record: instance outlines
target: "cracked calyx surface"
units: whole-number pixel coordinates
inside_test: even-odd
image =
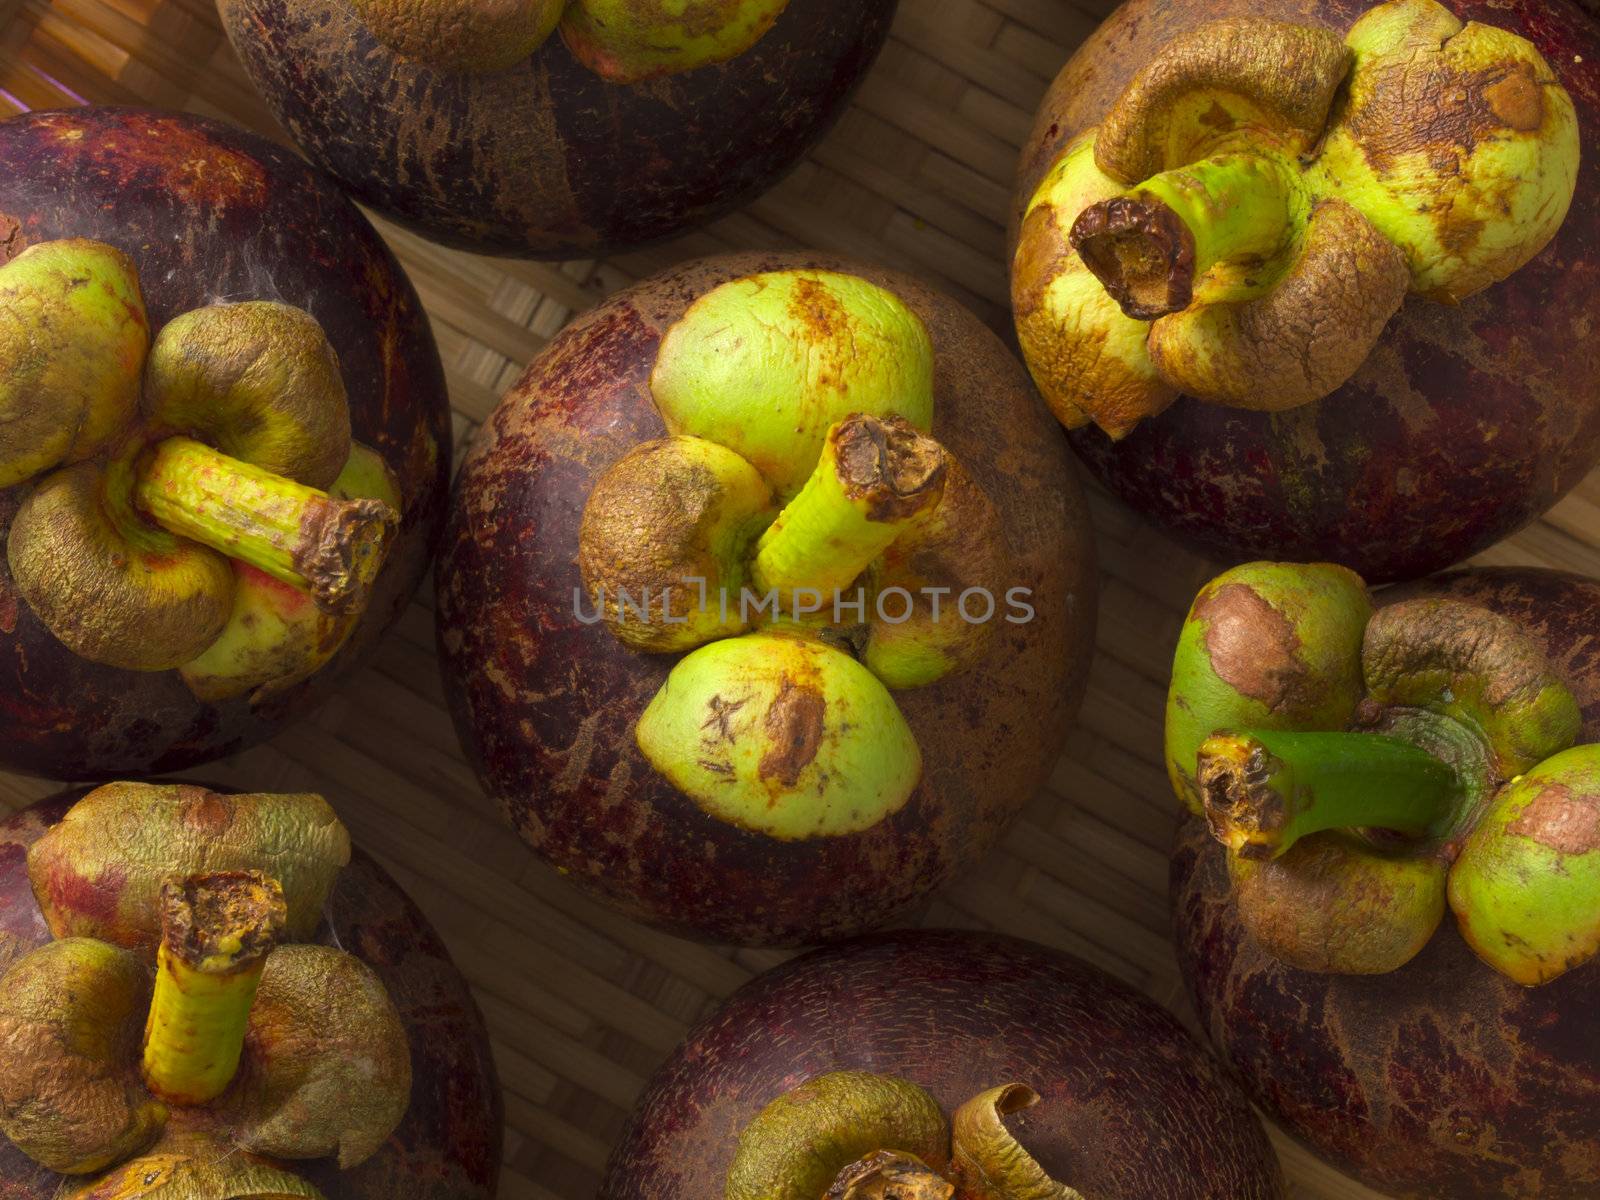
[[[177,670],[200,700],[262,699],[312,674],[330,659],[357,625],[400,524],[400,484],[376,451],[352,441],[349,406],[336,355],[313,316],[271,301],[219,304],[181,314],[151,338],[135,264],[112,245],[68,238],[31,247],[0,268],[0,485],[23,488],[21,503],[6,535],[6,561],[17,590],[51,635],[81,657],[112,667],[141,671]]]
[[[410,1103],[411,1061],[405,1031],[381,981],[369,967],[339,949],[294,941],[315,929],[334,878],[349,856],[348,835],[319,796],[219,795],[197,787],[123,783],[93,791],[29,850],[29,871],[36,898],[56,939],[22,957],[0,981],[0,1131],[39,1165],[67,1176],[61,1194],[78,1199],[155,1196],[192,1200],[321,1195],[291,1166],[295,1160],[332,1157],[346,1170],[373,1156],[396,1128]]]
[[[1039,1103],[1039,1096],[1026,1086],[1014,1083],[990,1089],[961,1106],[950,1121],[927,1091],[905,1079],[857,1071],[842,1071],[815,1077],[772,1101],[741,1133],[727,1177],[724,1200],[952,1200],[1087,1200],[1079,1192],[1050,1178],[1004,1124],[1004,1118]]]
[[[891,692],[951,677],[981,659],[993,633],[993,597],[1005,595],[1010,556],[997,508],[959,461],[932,435],[934,351],[925,325],[896,295],[855,276],[796,269],[733,280],[698,298],[663,337],[650,386],[670,436],[637,446],[600,478],[588,500],[580,531],[579,564],[594,609],[616,637],[640,653],[685,653],[637,722],[637,744],[653,767],[713,816],[774,838],[796,840],[863,832],[901,810],[921,780],[921,752]],[[957,605],[962,595],[989,597],[971,621]]]
[[[1167,706],[1166,757],[1174,788],[1190,810],[1204,815],[1226,852],[1240,916],[1252,936],[1278,958],[1303,970],[1376,975],[1402,967],[1429,942],[1449,909],[1464,939],[1486,964],[1520,984],[1534,987],[1591,964],[1600,947],[1600,745],[1578,744],[1583,724],[1576,699],[1533,639],[1512,619],[1460,599],[1411,599],[1374,611],[1360,577],[1330,564],[1253,563],[1228,571],[1200,591],[1181,633]]]
[[[1574,193],[1580,148],[1573,103],[1533,44],[1494,26],[1461,22],[1435,0],[1390,0],[1365,12],[1342,40],[1330,30],[1251,18],[1218,20],[1177,38],[1135,76],[1101,123],[1066,146],[1029,202],[1013,267],[1013,305],[1025,359],[1055,413],[1069,427],[1093,422],[1116,438],[1183,395],[1238,408],[1277,411],[1312,403],[1338,388],[1359,368],[1408,294],[1453,304],[1508,276],[1542,250],[1561,226]]]

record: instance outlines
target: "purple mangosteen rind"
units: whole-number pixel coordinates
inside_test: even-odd
[[[975,932],[903,931],[868,937],[810,953],[750,982],[696,1028],[649,1082],[612,1155],[599,1195],[605,1200],[693,1200],[722,1196],[744,1132],[776,1101],[846,1071],[914,1084],[946,1119],[991,1089],[1013,1082],[1038,1093],[1040,1101],[1005,1118],[1007,1131],[1052,1179],[1097,1200],[1155,1200],[1162,1197],[1274,1200],[1286,1194],[1281,1169],[1258,1122],[1231,1082],[1170,1015],[1134,990],[1059,952],[1011,938]]]
[[[91,108],[22,115],[0,123],[0,253],[8,263],[30,247],[70,237],[94,239],[126,252],[137,270],[152,334],[179,316],[210,305],[249,300],[275,301],[310,312],[337,351],[354,440],[374,450],[399,490],[401,523],[358,624],[330,661],[299,683],[215,702],[199,700],[176,671],[132,672],[90,662],[60,643],[21,595],[8,569],[0,563],[0,679],[5,680],[6,768],[44,776],[103,779],[177,769],[230,754],[270,736],[328,694],[333,683],[368,653],[379,635],[396,619],[423,573],[442,524],[448,489],[450,431],[442,368],[419,301],[393,257],[359,212],[321,177],[279,147],[205,118],[128,109]],[[0,491],[0,527],[8,530],[31,490],[29,481]]]
[[[724,62],[636,83],[610,83],[582,61],[558,35],[502,70],[469,72],[410,62],[372,35],[352,0],[230,0],[221,6],[222,21],[249,76],[280,120],[313,161],[345,184],[361,201],[444,243],[471,249],[552,259],[602,255],[664,239],[734,209],[774,184],[834,123],[887,40],[896,0],[843,4],[790,3],[756,44]]]
[[[1377,348],[1346,383],[1323,399],[1284,412],[1258,413],[1184,397],[1116,442],[1092,428],[1070,434],[1081,460],[1116,494],[1164,529],[1225,559],[1327,560],[1348,564],[1373,583],[1414,578],[1451,566],[1545,513],[1600,460],[1600,415],[1586,399],[1600,386],[1600,353],[1582,331],[1600,308],[1600,286],[1590,265],[1600,233],[1600,161],[1581,153],[1572,205],[1558,233],[1539,255],[1501,282],[1452,306],[1411,298],[1385,327]],[[1154,4],[1136,0],[1114,12],[1059,75],[1041,108],[1020,166],[1012,232],[1014,245],[1026,206],[1068,142],[1103,119],[1140,67],[1159,60],[1162,48],[1212,20],[1242,18],[1280,21],[1342,33],[1370,6],[1357,0],[1276,0],[1265,7],[1217,0]],[[1461,19],[1503,28],[1532,42],[1571,98],[1584,139],[1600,119],[1600,87],[1590,66],[1600,52],[1600,24],[1568,0],[1504,5],[1470,2],[1446,6]]]
[[[1438,929],[1401,966],[1375,975],[1301,969],[1286,962],[1249,930],[1227,852],[1202,819],[1191,815],[1180,832],[1172,866],[1172,899],[1180,965],[1206,1032],[1257,1103],[1315,1153],[1379,1191],[1408,1200],[1446,1194],[1466,1200],[1578,1200],[1600,1186],[1600,1047],[1592,1036],[1590,1017],[1600,996],[1600,965],[1583,955],[1548,982],[1532,987],[1488,966],[1454,929]],[[1395,613],[1417,603],[1460,602],[1489,612],[1513,624],[1539,652],[1576,702],[1579,741],[1600,738],[1600,652],[1590,635],[1600,584],[1561,572],[1508,568],[1461,571],[1376,594],[1379,613]]]
[[[346,1170],[332,1157],[263,1163],[287,1170],[330,1200],[394,1197],[403,1200],[490,1200],[497,1191],[503,1126],[502,1098],[484,1021],[466,983],[426,918],[379,864],[357,848],[333,882],[311,945],[336,948],[365,965],[383,988],[403,1028],[411,1060],[411,1086],[403,1117],[372,1156]],[[28,852],[89,790],[75,789],[43,800],[0,823],[0,975],[53,939],[29,877]],[[0,1138],[0,1196],[7,1200],[46,1200],[84,1181],[43,1169],[7,1139]],[[62,897],[92,917],[97,910],[94,889],[87,885]],[[117,903],[109,892],[103,903]]]
[[[995,337],[960,306],[906,277],[821,255],[748,254],[690,264],[633,288],[581,318],[555,341],[509,393],[468,455],[437,579],[440,646],[452,714],[479,777],[526,839],[565,875],[629,914],[680,933],[726,941],[792,945],[859,932],[903,910],[988,849],[1006,823],[1043,783],[1082,695],[1092,626],[1094,583],[1086,513],[1066,456],[1019,367]],[[900,807],[869,827],[811,837],[741,826],[696,803],[652,766],[636,743],[637,724],[676,664],[668,655],[640,653],[573,611],[587,586],[577,553],[586,507],[602,479],[643,442],[658,446],[667,429],[650,388],[663,337],[695,303],[724,285],[792,271],[833,272],[863,288],[884,288],[924,326],[932,347],[932,434],[994,503],[1011,560],[1011,586],[1031,589],[1032,621],[997,626],[978,664],[929,686],[894,693],[894,701],[921,751],[922,779]]]

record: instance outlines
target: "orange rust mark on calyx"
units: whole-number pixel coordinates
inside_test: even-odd
[[[1544,110],[1542,89],[1533,76],[1531,66],[1523,63],[1500,80],[1485,87],[1482,93],[1491,111],[1508,127],[1521,131],[1537,130],[1543,122]]]
[[[796,280],[793,296],[788,306],[792,315],[820,341],[842,336],[850,318],[843,306],[824,284],[807,276]]]
[[[1574,793],[1566,784],[1549,784],[1527,806],[1517,820],[1506,826],[1509,833],[1528,838],[1563,855],[1581,855],[1600,851],[1600,796]]]
[[[1238,692],[1275,710],[1290,700],[1303,682],[1304,666],[1299,657],[1301,642],[1288,620],[1252,588],[1242,583],[1230,583],[1202,597],[1195,606],[1194,617],[1205,625],[1205,646],[1215,673]]]
[[[130,114],[127,125],[142,119],[148,136],[124,139],[121,129],[95,142],[72,148],[69,153],[90,157],[126,186],[136,181],[143,170],[155,170],[168,193],[185,202],[225,207],[235,204],[260,207],[267,200],[269,188],[266,171],[260,163],[180,121],[156,115],[147,116]],[[68,129],[57,135],[58,144],[82,138],[81,130]]]
[[[776,779],[786,787],[794,787],[805,768],[815,759],[821,745],[827,701],[816,688],[785,678],[765,717],[765,729],[772,745],[759,764],[760,777]]]

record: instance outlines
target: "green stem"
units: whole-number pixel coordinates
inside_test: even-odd
[[[1194,281],[1220,262],[1270,258],[1285,245],[1300,206],[1297,176],[1288,161],[1275,154],[1229,152],[1154,176],[1129,192],[1086,208],[1074,223],[1069,239],[1084,261],[1128,316],[1148,320],[1187,308],[1193,300]]]
[[[1198,783],[1214,836],[1243,858],[1266,859],[1280,857],[1301,838],[1323,830],[1372,828],[1420,838],[1434,832],[1455,813],[1463,792],[1455,770],[1440,759],[1400,739],[1372,733],[1256,731],[1214,734],[1201,745],[1198,755]]]
[[[757,541],[751,578],[763,593],[775,590],[783,597],[799,589],[813,589],[824,597],[844,592],[917,516],[931,509],[941,498],[946,477],[943,447],[901,418],[880,419],[855,413],[829,429],[820,461],[804,486]]]
[[[133,493],[139,507],[162,527],[255,567],[281,581],[309,592],[320,608],[335,614],[358,610],[395,533],[398,518],[391,506],[372,499],[342,500],[228,456],[188,437],[171,437],[152,447],[138,463]]]
[[[152,1094],[173,1105],[200,1105],[217,1097],[227,1088],[238,1068],[250,1013],[267,956],[285,931],[286,905],[280,885],[257,872],[217,872],[164,882],[161,897],[163,937],[158,949],[156,981],[146,1028],[142,1065],[144,1079]]]

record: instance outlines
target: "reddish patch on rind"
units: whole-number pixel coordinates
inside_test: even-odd
[[[112,866],[93,878],[78,874],[70,865],[59,864],[44,877],[48,911],[85,918],[103,926],[117,926],[121,899],[127,882],[126,872]]]

